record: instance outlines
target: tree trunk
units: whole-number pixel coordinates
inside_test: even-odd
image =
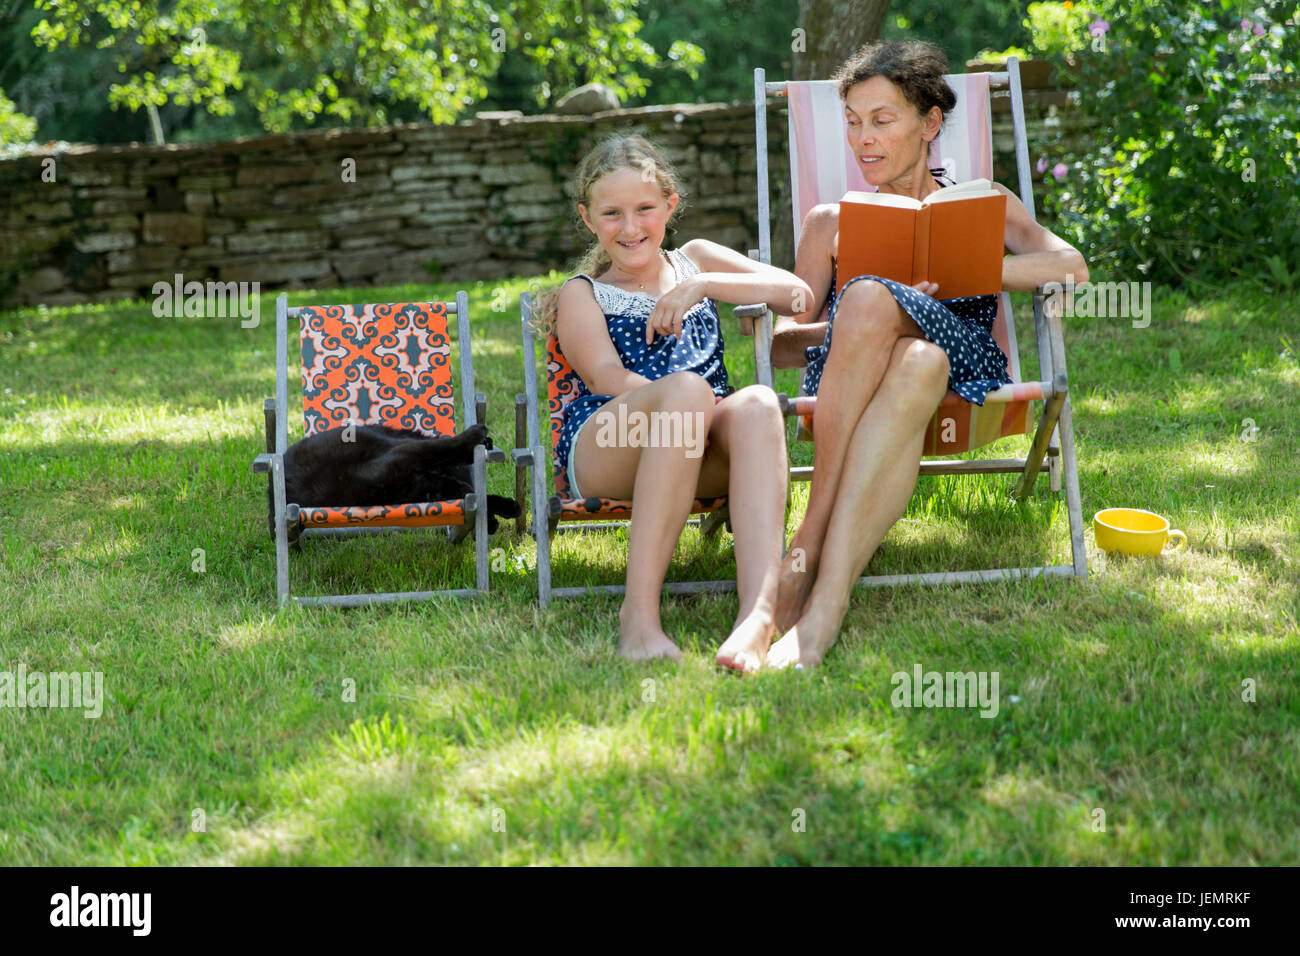
[[[828,79],[843,62],[864,45],[878,38],[889,6],[889,0],[800,0],[800,15],[799,24],[806,32],[804,52],[796,52],[793,58],[793,78],[797,80]]]
[[[889,6],[889,0],[800,0],[798,27],[803,33],[796,32],[793,39],[792,80],[829,79],[838,68],[864,45],[878,38]],[[792,217],[790,192],[788,186],[779,190],[772,208],[772,264],[792,270],[795,252],[791,227]]]

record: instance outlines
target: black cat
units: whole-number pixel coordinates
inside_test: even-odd
[[[485,425],[477,424],[452,437],[429,437],[418,432],[375,425],[331,429],[300,440],[286,450],[284,458],[286,502],[304,506],[372,506],[459,499],[473,491],[471,469],[476,445],[493,446]],[[488,494],[488,533],[497,531],[499,517],[518,518],[519,506],[512,498]],[[274,538],[274,497],[268,482],[268,521]]]

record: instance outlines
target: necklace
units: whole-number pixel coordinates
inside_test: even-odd
[[[638,282],[638,289],[643,292],[644,292],[646,286],[644,282]]]

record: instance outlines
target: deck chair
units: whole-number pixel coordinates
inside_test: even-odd
[[[1010,384],[989,393],[983,407],[967,403],[950,390],[927,429],[923,455],[930,457],[968,452],[1008,435],[1028,433],[1033,426],[1031,402],[1043,401],[1027,458],[922,461],[920,475],[1019,473],[1014,496],[1024,499],[1044,466],[1048,470],[1050,490],[1058,492],[1064,479],[1071,533],[1072,564],[1029,568],[1004,568],[978,571],[863,577],[859,585],[964,583],[1038,575],[1087,577],[1086,556],[1061,319],[1054,309],[1046,309],[1043,289],[1034,292],[1035,325],[1040,378],[1026,381],[1021,376],[1010,294],[1002,292],[992,335],[1008,356]],[[850,189],[875,191],[862,177],[844,133],[843,106],[833,81],[767,83],[761,67],[754,78],[759,225],[759,249],[750,252],[766,264],[771,261],[767,118],[768,95],[783,96],[787,99],[793,224],[796,245],[806,212],[819,203],[836,202]],[[945,77],[957,95],[957,106],[930,148],[929,167],[943,167],[957,182],[982,177],[993,179],[991,89],[1009,89],[1020,197],[1033,216],[1034,207],[1018,61],[1010,57],[1005,72],[950,75]],[[783,412],[799,417],[798,438],[811,438],[816,398],[781,396]],[[812,480],[812,467],[791,468],[791,481]],[[761,382],[773,384],[770,363],[758,368]]]
[[[632,512],[632,501],[597,497],[572,498],[565,470],[556,453],[565,409],[577,394],[577,374],[565,358],[554,335],[548,336],[546,347],[546,386],[550,439],[550,452],[545,452],[539,439],[535,337],[531,327],[533,303],[528,293],[521,294],[521,322],[526,393],[516,396],[517,419],[526,418],[526,446],[520,426],[513,456],[517,468],[532,467],[532,530],[538,544],[536,565],[539,607],[547,608],[551,599],[576,597],[592,593],[623,594],[624,585],[555,588],[551,585],[550,540],[558,531],[573,528],[601,531],[627,527]],[[726,496],[694,500],[691,514],[704,516],[696,520],[707,537],[716,534],[723,525],[731,528]],[[663,587],[666,593],[726,592],[736,589],[735,580],[721,581],[669,582]],[[764,305],[737,305],[732,313],[744,323],[754,323],[768,312]],[[549,462],[557,493],[547,497],[544,467]],[[767,315],[769,338],[771,317]]]
[[[288,387],[288,320],[297,319],[302,363],[302,399],[305,436],[353,425],[380,424],[442,436],[456,433],[448,315],[457,317],[463,427],[486,421],[486,396],[475,392],[466,292],[457,292],[455,302],[288,307],[283,293],[276,300],[276,397],[263,402],[267,451],[253,459],[253,472],[268,474],[274,505],[277,605],[354,607],[367,604],[472,596],[486,592],[489,586],[486,462],[506,460],[504,450],[476,446],[472,468],[473,492],[460,499],[431,502],[399,502],[377,507],[303,507],[285,500],[284,455],[287,445]],[[450,540],[459,542],[473,532],[476,562],[476,588],[292,597],[289,589],[288,558],[290,547],[307,537],[340,537],[433,527],[443,528]]]

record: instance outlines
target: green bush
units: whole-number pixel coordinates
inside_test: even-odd
[[[1087,47],[1089,39],[1088,26],[1096,17],[1093,8],[1069,2],[1036,2],[1028,5],[1025,26],[1030,30],[1033,46],[1040,55],[1072,54]]]
[[[0,89],[0,148],[28,144],[33,140],[36,128],[36,121],[18,111],[14,103],[5,96]]]
[[[1135,3],[1101,0],[1095,18],[1085,26],[1087,44],[1060,65],[1074,85],[1078,111],[1095,118],[1099,135],[1078,152],[1052,156],[1038,165],[1049,187],[1046,205],[1062,233],[1084,250],[1095,270],[1174,284],[1216,283],[1231,276],[1260,279],[1279,288],[1288,288],[1300,267],[1300,219],[1296,199],[1300,192],[1300,98],[1297,85],[1300,44],[1295,24],[1300,5],[1275,3],[1244,7],[1222,0],[1139,0]]]

